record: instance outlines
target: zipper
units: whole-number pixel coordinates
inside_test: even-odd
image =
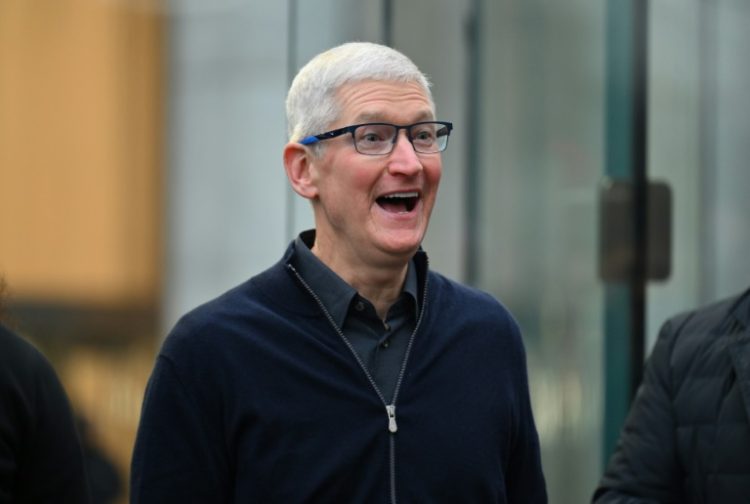
[[[427,290],[428,279],[426,274],[423,291],[422,304],[417,322],[409,340],[399,373],[391,403],[387,401],[358,354],[337,324],[317,294],[302,277],[292,264],[285,265],[295,276],[307,292],[311,295],[324,314],[329,323],[342,340],[353,356],[385,408],[388,423],[390,464],[390,490],[391,504],[397,504],[396,492],[395,455],[395,435],[397,431],[396,402],[415,337],[420,327],[427,304]],[[426,271],[429,271],[429,261],[426,260]]]
[[[389,432],[396,434],[397,430],[397,426],[395,412],[395,403],[390,405],[386,405],[386,411],[389,419],[388,428]]]

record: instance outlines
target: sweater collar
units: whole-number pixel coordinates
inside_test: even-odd
[[[294,250],[288,261],[297,269],[300,275],[318,296],[339,327],[343,326],[353,300],[358,294],[356,290],[314,255],[311,250],[315,237],[315,230],[309,230],[301,233],[294,241],[292,245]],[[408,265],[407,274],[402,292],[414,300],[415,314],[415,321],[418,316],[419,310],[418,281],[417,269],[415,259],[411,259]]]

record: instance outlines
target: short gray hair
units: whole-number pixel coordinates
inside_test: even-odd
[[[350,42],[335,47],[317,55],[299,70],[292,83],[286,99],[286,107],[289,141],[297,141],[307,136],[324,132],[340,115],[340,106],[336,99],[336,93],[340,87],[349,83],[371,80],[398,82],[414,82],[423,87],[434,113],[434,104],[428,79],[408,57],[398,51],[387,46],[368,42]]]

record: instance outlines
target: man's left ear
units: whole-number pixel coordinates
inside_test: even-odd
[[[283,158],[286,174],[294,191],[303,197],[309,199],[314,199],[319,194],[313,178],[312,155],[306,147],[296,142],[290,142],[284,147],[283,154]]]

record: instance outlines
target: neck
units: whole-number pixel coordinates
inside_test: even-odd
[[[385,320],[388,311],[398,298],[401,293],[406,276],[407,267],[405,266],[399,271],[394,271],[391,275],[381,270],[372,271],[369,275],[360,275],[359,273],[350,279],[344,279],[357,290],[363,297],[367,299],[373,304],[378,315],[381,320]]]
[[[401,293],[406,276],[408,265],[408,260],[376,265],[371,265],[364,262],[354,265],[346,261],[340,256],[327,254],[315,242],[311,250],[319,259],[351,286],[363,297],[372,303],[381,320],[385,320],[388,311]]]

